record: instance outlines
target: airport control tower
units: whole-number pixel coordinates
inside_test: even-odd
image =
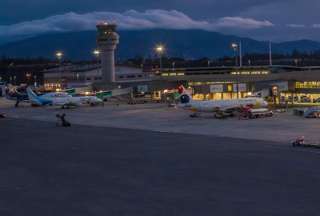
[[[102,81],[106,83],[111,83],[115,82],[115,50],[119,41],[119,36],[116,32],[116,25],[114,24],[102,23],[97,25],[97,42],[98,48],[100,52],[102,71]]]

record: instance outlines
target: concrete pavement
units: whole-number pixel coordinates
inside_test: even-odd
[[[254,120],[239,120],[235,118],[224,120],[213,119],[211,114],[201,118],[189,118],[190,112],[181,109],[169,108],[162,104],[128,105],[123,104],[119,106],[107,104],[105,107],[83,107],[71,110],[63,110],[56,108],[49,107],[41,108],[33,108],[28,105],[15,109],[10,105],[5,106],[0,104],[0,112],[5,112],[10,117],[20,119],[26,119],[56,122],[55,113],[67,112],[67,118],[72,122],[81,125],[85,125],[107,127],[126,128],[148,130],[162,132],[179,133],[183,133],[201,135],[211,135],[215,136],[259,140],[266,140],[276,142],[281,142],[286,144],[297,137],[304,136],[309,140],[313,142],[320,142],[319,129],[320,131],[320,124],[319,119],[307,119],[300,117],[294,116],[290,113],[286,113],[278,114],[274,117]]]
[[[318,200],[320,189],[320,152],[313,150],[295,149],[287,145],[266,141],[248,140],[176,133],[164,133],[141,130],[108,128],[109,127],[75,126],[68,128],[56,128],[53,123],[17,119],[0,119],[0,215],[21,216],[21,215],[74,216],[128,215],[133,216],[204,215],[280,215],[318,215],[320,208]]]

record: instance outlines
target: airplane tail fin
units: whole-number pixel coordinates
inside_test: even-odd
[[[178,88],[178,91],[180,95],[181,95],[187,92],[184,86],[182,85],[181,84]]]
[[[178,88],[178,89],[180,96],[180,103],[182,104],[186,104],[190,102],[191,100],[192,102],[192,97],[190,93],[190,92],[187,91],[183,85],[180,85]]]
[[[28,97],[31,103],[38,105],[42,105],[41,100],[40,102],[39,98],[33,91],[29,86],[27,89],[27,91]]]

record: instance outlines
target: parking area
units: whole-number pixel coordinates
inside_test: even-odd
[[[55,123],[56,119],[55,114],[63,112],[67,114],[67,119],[73,124],[93,126],[138,129],[160,132],[180,133],[206,135],[212,135],[222,137],[244,138],[247,139],[273,141],[287,143],[299,136],[305,136],[306,140],[310,140],[316,142],[320,141],[320,119],[307,119],[293,115],[291,111],[284,113],[276,113],[274,117],[250,120],[238,120],[238,118],[233,118],[222,120],[214,119],[210,113],[199,118],[189,118],[190,111],[174,108],[170,108],[163,104],[142,104],[138,105],[116,104],[107,104],[103,107],[83,107],[67,110],[63,110],[53,107],[39,107],[35,108],[25,104],[18,108],[13,108],[13,103],[8,101],[0,100],[0,112],[6,113],[9,118],[38,120]]]

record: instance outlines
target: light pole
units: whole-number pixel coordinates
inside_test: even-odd
[[[232,42],[231,47],[234,51],[235,60],[235,64],[236,68],[238,66],[237,59],[238,59],[237,54],[238,49],[239,51],[239,66],[242,67],[242,54],[241,41],[238,45],[237,43],[233,43]],[[237,84],[236,82],[237,92],[237,99],[239,99],[239,81],[237,76],[236,80]]]
[[[31,84],[30,83],[30,79],[32,75],[32,74],[28,72],[26,73],[27,85]],[[16,78],[14,75],[14,83],[16,79]]]
[[[101,54],[100,50],[96,49],[93,51],[93,55],[95,56],[97,65],[97,76],[99,73],[99,62],[100,54]],[[102,77],[102,74],[101,75]]]
[[[237,61],[238,57],[237,56],[238,44],[236,43],[232,43],[231,45],[231,49],[232,48],[234,52],[235,65],[237,68],[238,65]]]
[[[62,51],[57,51],[55,54],[56,57],[59,63],[60,80],[60,88],[62,85],[62,70],[61,66],[62,66],[61,62],[64,54],[63,53]]]
[[[236,64],[236,66],[238,66],[237,59],[237,51],[239,51],[239,67],[242,67],[242,43],[241,41],[238,43],[233,43],[232,42],[231,47],[234,51],[234,53]]]
[[[172,62],[172,69],[174,72],[175,68],[175,62]]]
[[[34,75],[33,79],[34,77],[34,86],[37,87],[37,75]]]
[[[162,72],[162,58],[164,51],[165,53],[165,48],[164,46],[160,44],[161,45],[157,45],[155,49],[155,50],[159,57],[160,65],[160,72]]]
[[[96,58],[97,62],[97,65],[99,63],[100,51],[97,49],[96,48],[93,52],[93,54]]]
[[[58,50],[55,54],[56,57],[59,61],[60,62],[63,56],[63,52],[59,51]]]

